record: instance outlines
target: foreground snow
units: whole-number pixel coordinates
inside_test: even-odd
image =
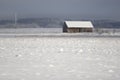
[[[24,38],[26,37],[18,38],[20,37],[16,38],[0,38],[0,80],[120,80],[120,52],[120,38],[102,37],[84,37],[79,37],[81,38],[73,37],[42,37],[36,38],[38,37]]]

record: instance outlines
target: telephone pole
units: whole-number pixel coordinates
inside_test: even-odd
[[[16,27],[17,25],[17,13],[15,13],[14,17],[15,21],[14,23]]]

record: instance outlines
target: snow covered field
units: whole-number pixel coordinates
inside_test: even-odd
[[[120,38],[118,37],[113,37],[115,38],[109,37],[59,37],[28,37],[6,38],[2,38],[1,36],[0,41],[0,80],[120,80]]]

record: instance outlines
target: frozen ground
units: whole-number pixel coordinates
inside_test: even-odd
[[[25,38],[27,37],[7,38],[2,38],[1,36],[0,41],[0,80],[120,80],[120,38],[118,37],[110,38],[112,37],[78,37],[80,38],[74,37],[31,37]]]

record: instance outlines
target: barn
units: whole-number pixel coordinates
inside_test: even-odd
[[[93,32],[93,27],[94,29],[92,22],[90,21],[65,21],[64,24],[63,28],[63,32],[73,33],[86,32]]]

